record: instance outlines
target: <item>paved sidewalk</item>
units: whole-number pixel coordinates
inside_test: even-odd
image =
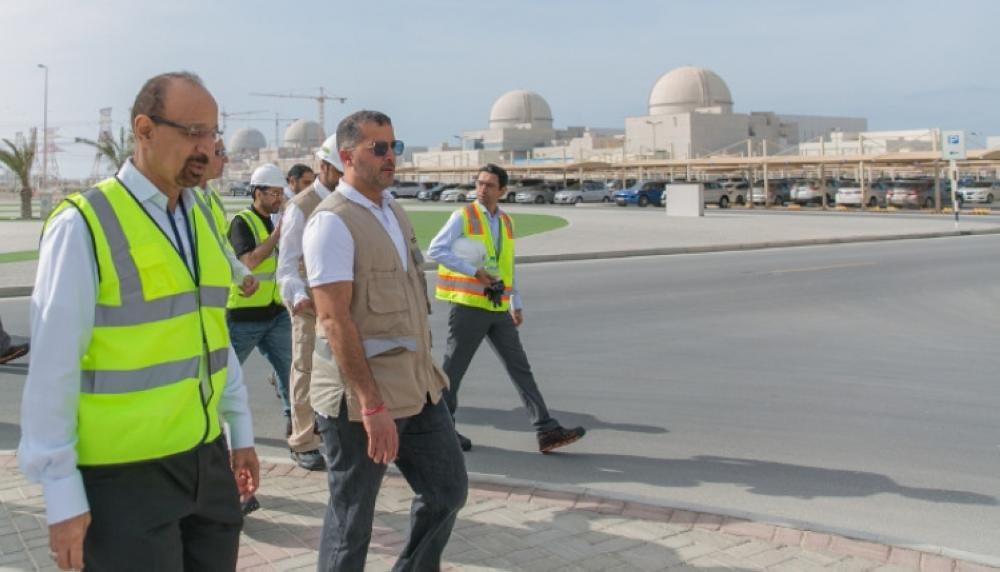
[[[966,572],[1000,570],[914,550],[706,514],[524,486],[508,486],[474,481],[447,549],[443,569],[458,571],[562,571],[747,570],[808,571],[812,570]],[[239,570],[315,570],[321,524],[327,500],[326,473],[308,472],[289,463],[263,462],[261,491],[257,494],[263,508],[247,518],[240,546]],[[40,488],[22,478],[12,454],[0,455],[0,570],[57,570],[49,558],[48,539]],[[391,474],[385,478],[378,504],[366,571],[389,571],[405,539],[412,493],[401,476]]]

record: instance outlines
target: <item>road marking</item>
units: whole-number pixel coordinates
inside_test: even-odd
[[[773,275],[778,274],[784,274],[802,272],[807,272],[833,270],[846,268],[867,267],[875,266],[876,262],[861,262],[857,263],[849,263],[834,265],[821,266],[769,271],[763,272],[763,274],[769,274]]]

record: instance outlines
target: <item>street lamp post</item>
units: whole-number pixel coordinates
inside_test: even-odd
[[[655,157],[657,151],[656,138],[656,126],[662,123],[664,121],[660,120],[654,121],[650,120],[646,120],[645,123],[651,126],[652,136],[652,153]]]
[[[49,150],[48,140],[47,117],[48,83],[48,67],[44,64],[37,64],[37,67],[44,70],[44,92],[43,115],[43,159],[41,185],[43,191],[47,181],[48,148]]]

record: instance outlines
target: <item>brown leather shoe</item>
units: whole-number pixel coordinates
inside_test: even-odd
[[[578,427],[567,429],[559,426],[554,429],[538,434],[539,449],[543,454],[548,453],[557,448],[565,446],[577,441],[584,436],[586,432],[583,427]]]

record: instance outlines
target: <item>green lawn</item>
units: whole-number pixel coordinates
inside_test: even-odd
[[[446,211],[412,211],[408,213],[414,226],[421,249],[426,249],[432,239],[444,224],[451,213]],[[516,237],[521,237],[562,228],[568,224],[565,219],[557,216],[530,214],[511,214],[514,221]],[[29,250],[4,253],[0,253],[0,264],[33,260],[38,258],[38,250]]]
[[[514,221],[515,237],[517,238],[558,229],[568,225],[568,221],[561,217],[548,215],[526,214],[512,214],[511,216]],[[444,211],[409,211],[408,214],[413,224],[421,249],[426,249],[431,241],[447,220],[451,213]]]

